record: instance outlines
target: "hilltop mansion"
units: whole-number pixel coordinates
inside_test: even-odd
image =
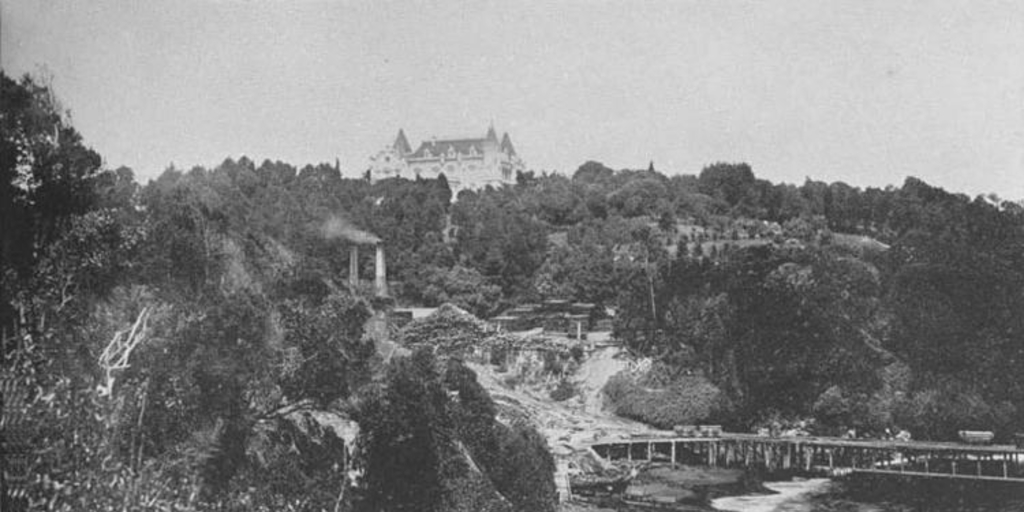
[[[463,189],[478,189],[489,185],[514,184],[516,172],[525,170],[523,163],[517,154],[507,133],[499,140],[492,125],[483,138],[447,139],[433,139],[424,141],[413,151],[403,130],[399,131],[394,143],[371,158],[370,177],[374,180],[396,177],[413,178],[419,176],[426,178],[435,178],[443,172],[454,194]]]

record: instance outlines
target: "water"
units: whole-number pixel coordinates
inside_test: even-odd
[[[951,512],[955,511],[988,512],[1024,512],[1024,486],[1012,487],[959,485],[944,481],[921,481],[903,482],[868,480],[836,482],[826,479],[809,479],[784,482],[768,482],[763,485],[779,494],[769,495],[745,495],[719,498],[712,501],[713,509],[725,512]]]
[[[734,470],[684,466],[676,468],[660,467],[649,468],[631,484],[626,497],[642,495],[658,498],[659,506],[632,504],[616,498],[607,499],[597,508],[581,509],[626,512],[662,510],[692,512],[1024,512],[1024,485],[1001,482],[984,482],[935,478],[894,478],[890,476],[856,475],[835,479],[817,478],[762,482],[750,481],[742,470]],[[749,491],[761,488],[770,490],[772,494]],[[748,494],[721,496],[738,492]]]

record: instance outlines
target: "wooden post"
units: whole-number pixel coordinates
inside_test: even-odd
[[[833,449],[828,449],[827,451],[828,457],[829,469],[834,469]]]
[[[1005,454],[1002,463],[1003,474],[1003,478],[1008,478],[1008,470],[1006,456]]]
[[[652,442],[648,440],[647,449],[647,460],[648,462],[652,461],[653,457],[652,456]]]
[[[631,442],[626,444],[627,450],[627,461],[632,462],[632,446]]]
[[[956,460],[955,457],[952,461],[952,474],[955,475],[957,474],[957,469]]]
[[[674,439],[671,443],[671,465],[674,469],[676,467],[677,457],[677,450],[676,445],[677,443]]]
[[[924,466],[925,472],[926,474],[930,473],[929,464],[930,456],[930,452],[929,454],[925,456],[924,462]]]

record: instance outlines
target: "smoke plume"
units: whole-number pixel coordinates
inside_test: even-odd
[[[346,219],[337,215],[333,215],[325,221],[321,228],[322,235],[329,240],[339,238],[358,244],[376,244],[380,242],[380,238],[372,234],[357,228]]]

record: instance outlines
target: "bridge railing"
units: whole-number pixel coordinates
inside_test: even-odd
[[[1013,446],[970,446],[947,443],[932,443],[893,441],[859,441],[835,438],[776,438],[737,434],[725,434],[716,438],[692,437],[656,437],[599,441],[590,446],[599,456],[612,461],[659,461],[672,464],[703,465],[714,467],[739,467],[772,471],[783,470],[826,473],[832,475],[856,472],[1024,482],[1024,451]]]

